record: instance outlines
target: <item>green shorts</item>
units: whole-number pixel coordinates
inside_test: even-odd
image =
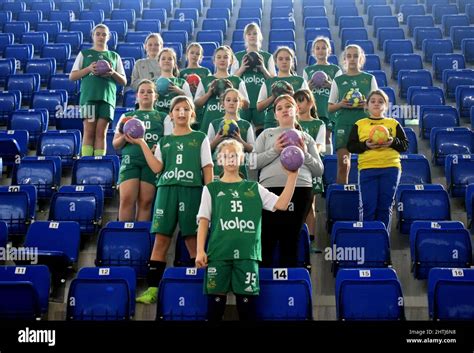
[[[326,127],[326,129],[332,131],[334,127],[334,122],[327,117],[325,117],[319,116],[319,120],[320,118],[324,123]]]
[[[245,120],[254,124],[255,127],[263,126],[264,125],[265,117],[265,113],[264,111],[260,112],[255,108],[249,108],[240,111],[240,117]]]
[[[197,231],[197,222],[196,217],[199,209],[202,192],[202,187],[189,187],[173,185],[171,186],[161,186],[157,188],[157,192],[155,200],[151,233],[158,233],[170,237],[172,237],[178,222],[183,237],[187,236],[196,235]]]
[[[113,120],[115,108],[107,102],[100,100],[95,101],[87,101],[86,104],[81,105],[81,112],[83,119],[92,119],[90,118],[105,119],[111,121]]]
[[[127,180],[134,179],[138,179],[147,183],[155,185],[156,183],[156,175],[151,169],[148,165],[146,161],[141,157],[132,156],[123,154],[119,174],[119,184]]]
[[[353,127],[353,124],[342,124],[338,122],[337,121],[334,128],[336,145],[335,149],[337,150],[341,148],[347,148],[347,144],[349,137],[350,134]]]
[[[209,261],[205,277],[204,293],[209,294],[215,294],[231,292],[241,295],[259,295],[259,279],[258,262],[255,260],[223,260],[219,261]]]

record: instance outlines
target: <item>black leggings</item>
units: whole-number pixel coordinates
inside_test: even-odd
[[[297,262],[298,246],[300,231],[305,221],[313,199],[312,187],[296,187],[290,205],[287,211],[278,211],[272,212],[263,210],[262,217],[262,232],[261,236],[262,242],[262,267],[273,267],[273,257],[274,249],[279,241],[280,259],[278,266],[285,267],[297,267]],[[280,195],[284,188],[281,187],[267,188],[276,195]]]

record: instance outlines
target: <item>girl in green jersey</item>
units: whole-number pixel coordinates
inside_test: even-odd
[[[218,321],[222,320],[226,304],[226,293],[232,291],[236,296],[237,308],[240,320],[256,320],[255,296],[259,294],[259,282],[258,261],[261,261],[261,241],[260,236],[261,230],[262,208],[268,211],[287,210],[294,191],[299,170],[293,172],[287,171],[286,184],[279,197],[266,189],[256,182],[242,179],[239,174],[239,168],[244,162],[243,146],[235,140],[230,139],[221,143],[218,147],[218,163],[224,168],[224,174],[220,180],[211,183],[204,187],[201,199],[201,203],[197,217],[199,222],[196,263],[196,267],[200,268],[207,267],[204,290],[208,297],[208,321]],[[211,233],[206,251],[205,246],[210,224]]]

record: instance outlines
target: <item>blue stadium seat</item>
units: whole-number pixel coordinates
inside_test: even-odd
[[[378,50],[382,50],[383,49],[383,45],[386,40],[395,39],[405,39],[405,36],[404,31],[402,28],[390,27],[382,27],[377,30],[377,46]],[[374,23],[375,21],[377,19],[374,19]]]
[[[2,4],[2,10],[6,11],[10,11],[12,14],[12,20],[16,20],[19,13],[22,12],[26,11],[26,3],[24,2],[6,2]]]
[[[150,234],[150,222],[109,222],[105,227],[101,229],[97,246],[97,257],[95,261],[96,266],[106,267],[111,266],[127,266],[133,268],[138,278],[145,278],[148,272],[148,263],[153,245],[153,239]]]
[[[290,13],[291,15],[293,12],[293,7],[291,6],[275,6],[275,4],[277,4],[272,2],[271,10],[270,14],[270,18],[283,17],[290,17]]]
[[[40,84],[40,74],[16,74],[10,76],[7,81],[6,86],[7,91],[21,91],[20,100],[24,104],[30,105],[29,104],[33,94],[39,90]]]
[[[130,296],[130,314],[132,317],[135,313],[135,301],[134,299],[136,295],[136,276],[135,272],[132,268],[123,266],[124,267],[118,267],[84,267],[80,269],[77,275],[77,278],[82,279],[91,279],[95,280],[104,279],[122,279],[126,280],[129,288]]]
[[[402,5],[406,5],[417,4],[417,1],[415,0],[395,0],[394,3],[395,7],[394,8],[395,12],[398,13],[400,12],[400,8]]]
[[[25,21],[16,21],[12,22],[8,22],[4,24],[3,28],[3,32],[6,33],[10,33],[14,34],[14,38],[16,43],[19,43],[21,38],[23,34],[27,33],[30,31],[30,27],[29,22]]]
[[[358,10],[356,6],[354,5],[350,5],[348,6],[338,6],[333,8],[333,12],[335,16],[335,23],[339,23],[339,18],[343,16],[359,16]]]
[[[296,43],[293,41],[271,41],[273,42],[269,42],[268,52],[273,53],[279,48],[277,47],[286,46],[292,48],[295,52],[296,48]]]
[[[37,10],[29,10],[31,11],[26,11],[18,13],[17,20],[20,21],[24,21],[29,23],[30,25],[30,30],[35,31],[37,27],[37,25],[43,18],[43,14],[41,11]]]
[[[407,103],[412,106],[433,105],[444,105],[445,101],[444,94],[442,89],[438,87],[412,86],[407,89]]]
[[[367,8],[368,21],[368,25],[373,25],[373,19],[377,16],[392,16],[392,10],[390,6],[388,5],[369,5]],[[385,4],[385,0],[381,0],[384,2]],[[367,4],[367,1],[363,2]]]
[[[145,52],[143,44],[138,42],[136,43],[126,43],[118,44],[116,50],[118,54],[122,57],[131,57],[137,60],[144,58],[145,58]]]
[[[5,319],[22,319],[32,320],[41,318],[41,316],[47,314],[49,305],[50,279],[50,275],[47,267],[42,265],[33,265],[29,266],[0,266],[0,296],[2,299],[0,302],[0,318]]]
[[[331,234],[331,238],[332,270],[335,277],[340,268],[372,268],[387,267],[391,264],[390,255],[390,246],[389,235],[384,224],[380,221],[366,222],[343,222],[339,221],[334,224]]]
[[[474,155],[470,154],[471,155],[447,155],[445,162],[445,173],[448,190],[452,197],[465,197],[466,189],[469,184],[474,184]]]
[[[389,103],[392,105],[396,105],[397,103],[395,91],[392,87],[383,86],[379,86],[379,89],[383,90],[387,95],[389,99]]]
[[[423,69],[423,65],[421,56],[417,54],[399,54],[398,53],[390,55],[390,65],[392,72],[392,79],[398,78],[398,72],[401,70],[418,70]]]
[[[399,26],[399,22],[397,17],[395,16],[375,16],[373,19],[373,36],[375,37],[379,35],[377,33],[380,28],[398,28]],[[386,38],[389,39],[398,39],[396,38]],[[403,38],[398,38],[401,39],[405,39]]]
[[[249,18],[259,18],[261,21],[262,17],[262,9],[258,7],[240,7],[238,14],[238,19]]]
[[[471,39],[469,38],[474,38],[474,27],[464,26],[452,26],[450,29],[450,38],[452,39],[454,46],[455,49],[461,49],[461,44],[462,40],[466,38]]]
[[[328,186],[336,183],[337,167],[337,155],[326,155],[323,159],[324,170],[323,177],[323,181],[324,187],[326,190]],[[349,176],[349,184],[358,184],[358,164],[357,155],[351,154],[351,166]]]
[[[386,86],[388,85],[388,81],[386,76],[385,71],[381,70],[368,70],[367,72],[373,75],[376,79],[378,86]]]
[[[74,162],[72,174],[72,185],[99,185],[103,188],[105,197],[108,198],[113,197],[115,190],[117,187],[118,175],[120,162],[118,156],[104,156],[100,157],[82,157]]]
[[[199,42],[216,42],[220,46],[222,45],[224,40],[224,36],[222,32],[221,31],[213,30],[202,30],[197,32],[196,37],[196,41]]]
[[[43,21],[38,24],[37,30],[48,31],[50,41],[55,41],[57,33],[61,32],[64,27],[65,30],[69,28],[69,24],[74,20],[74,13],[68,9],[63,11],[51,11],[49,21]],[[53,33],[49,32],[48,29],[51,29]]]
[[[461,14],[457,15],[443,15],[441,21],[442,27],[444,30],[444,34],[445,36],[449,36],[451,27],[456,26],[469,26],[470,22],[468,16],[464,14]]]
[[[36,188],[32,185],[23,185],[19,186],[0,186],[0,220],[6,222],[9,235],[22,235],[26,234],[27,228],[34,220],[36,213]]]
[[[366,55],[375,53],[374,49],[374,45],[372,40],[362,40],[354,39],[352,40],[347,40],[346,42],[346,46],[350,44],[352,44],[359,45],[364,51],[364,52]]]
[[[434,4],[435,5],[447,5],[449,4],[449,0],[427,0],[426,3],[426,9],[427,13],[432,13]]]
[[[158,20],[151,18],[144,18],[141,20],[137,20],[135,24],[135,30],[138,31],[148,31],[154,33],[161,33],[161,22]]]
[[[347,44],[345,44],[349,41],[358,40],[368,40],[368,34],[366,28],[345,28],[341,30],[341,50],[343,50]]]
[[[8,45],[4,48],[4,58],[12,58],[16,59],[16,68],[19,70],[24,69],[27,61],[33,59],[34,52],[34,48],[32,44],[14,44]]]
[[[180,7],[183,8],[196,8],[201,16],[202,13],[203,15],[203,10],[202,12],[203,6],[203,1],[201,0],[181,0],[180,3]]]
[[[232,37],[232,41],[235,42],[244,41],[244,30],[243,28],[241,29],[237,29],[233,31]]]
[[[474,185],[470,184],[471,185],[467,185],[466,189],[465,202],[467,217],[467,225],[470,229],[472,234],[474,231],[473,217],[474,199]]]
[[[474,86],[470,85],[458,85],[455,90],[455,94],[456,106],[458,111],[461,118],[470,118],[470,112],[471,108],[474,104]]]
[[[76,130],[58,130],[54,131],[49,131],[40,135],[38,143],[37,152],[37,156],[57,156],[61,157],[63,167],[70,167],[73,165],[73,161],[79,158],[81,143],[81,132]],[[64,120],[74,120],[72,119],[57,119],[57,122]]]
[[[188,37],[192,37],[194,32],[195,24],[193,20],[191,19],[173,19],[169,21],[168,26],[168,30],[173,31],[186,31],[188,35]]]
[[[69,80],[69,74],[56,74],[51,76],[48,86],[48,90],[66,90],[68,94],[68,104],[78,104],[79,99],[80,87],[80,80],[74,81]]]
[[[127,33],[125,40],[125,43],[141,43],[143,47],[143,44],[148,36],[151,32],[149,31],[133,31],[135,32],[131,32]]]
[[[425,39],[422,44],[422,49],[425,62],[432,62],[433,56],[435,54],[449,54],[453,53],[453,44],[451,40],[447,39]]]
[[[135,107],[136,101],[136,92],[133,90],[129,90],[124,93],[123,103],[123,107],[130,108],[131,108]]]
[[[130,301],[135,299],[130,298],[130,291],[127,279],[102,278],[96,279],[75,278],[71,283],[69,290],[67,301],[67,308],[66,319],[72,321],[120,321],[129,320],[131,316],[130,309]]]
[[[428,294],[429,314],[430,318],[437,321],[442,320],[474,320],[474,270],[470,269],[458,269],[436,268],[430,271],[428,279]]]
[[[203,49],[203,56],[213,56],[214,53],[217,48],[217,44],[214,42],[202,42],[200,43]],[[234,53],[236,52],[234,49]]]
[[[368,13],[370,6],[380,6],[387,5],[387,0],[366,0],[364,1],[363,2],[364,14],[368,14]]]
[[[150,9],[162,9],[166,10],[166,12],[167,16],[171,16],[174,7],[173,2],[173,0],[151,0],[150,3]],[[183,7],[185,6],[180,6]]]
[[[38,263],[48,266],[54,281],[58,280],[65,281],[68,273],[77,262],[79,254],[80,240],[80,228],[78,223],[74,222],[59,222],[39,221],[31,224],[27,233],[24,246],[29,249],[36,249],[38,258],[37,259]]]
[[[7,225],[5,221],[0,221],[0,245],[1,247],[6,248],[8,240],[8,229]]]
[[[261,23],[261,19],[256,17],[254,18],[238,18],[236,22],[236,26],[235,30],[238,31],[243,31],[247,24],[254,23],[256,23],[260,28]],[[234,30],[233,37],[234,39],[236,35]],[[241,39],[244,37],[240,36],[239,38]]]
[[[270,27],[272,29],[290,29],[295,30],[295,23],[293,18],[291,17],[285,16],[287,17],[275,17],[271,18]]]
[[[3,55],[5,47],[14,43],[14,34],[12,33],[0,33],[0,54]]]
[[[114,31],[117,32],[119,42],[120,41],[124,41],[126,35],[128,31],[129,26],[127,21],[122,19],[123,20],[104,20],[104,24],[108,26],[110,30],[110,31]]]
[[[410,37],[414,35],[414,29],[418,27],[422,27],[427,28],[434,27],[434,20],[432,16],[430,15],[412,15],[407,18],[408,34]]]
[[[288,320],[293,321],[308,320],[312,320],[312,288],[309,273],[306,269],[298,268],[262,268],[259,270],[260,290],[260,294],[257,298],[256,304],[257,320]]]
[[[404,153],[409,154],[418,154],[418,145],[417,141],[416,134],[412,128],[408,127],[404,127],[403,129],[404,129],[406,135],[409,142],[408,150]]]
[[[66,43],[70,44],[71,48],[71,52],[73,55],[77,55],[81,46],[82,46],[83,42],[83,33],[79,31],[70,31],[66,32],[61,32],[57,34],[56,41],[58,43]]]
[[[458,8],[456,4],[434,4],[432,9],[433,11],[433,16],[435,20],[435,24],[441,24],[442,22],[442,17],[445,15],[457,15],[459,11],[458,12]]]
[[[21,90],[10,90],[8,91],[0,91],[0,123],[4,125],[10,120],[11,115],[15,110],[20,109],[22,97],[21,99]]]
[[[412,270],[415,278],[420,279],[426,279],[431,269],[436,267],[457,268],[469,268],[472,262],[472,247],[469,233],[461,222],[455,221],[435,222],[417,221],[412,224],[410,232],[410,247]]]
[[[213,62],[213,58],[211,57],[203,57],[201,63],[202,66],[209,69],[211,73],[214,73],[215,71],[215,67]]]
[[[430,138],[431,129],[435,127],[456,127],[460,125],[458,112],[455,107],[447,106],[422,106],[420,110],[420,118],[419,120],[420,132],[419,136],[426,140]]]
[[[70,22],[69,26],[68,31],[76,32],[80,32],[83,34],[83,38],[84,42],[91,42],[91,33],[94,26],[94,21],[90,20],[78,20]],[[105,25],[105,21],[104,19],[104,23]],[[112,30],[111,27],[110,30]]]
[[[7,59],[0,59],[0,86],[4,86],[6,82],[8,77],[16,73],[16,67],[15,60],[14,58],[11,58]]]
[[[3,29],[3,25],[8,22],[12,22],[12,11],[4,10],[2,11],[0,11],[0,25]]]
[[[232,12],[234,4],[234,1],[232,0],[211,0],[210,4],[210,8],[225,8]]]
[[[438,80],[441,80],[443,76],[443,71],[449,69],[457,70],[458,69],[465,69],[465,62],[464,58],[462,54],[437,53],[432,55],[432,60],[434,77]]]
[[[122,9],[130,9],[134,10],[136,17],[138,18],[142,17],[142,14],[144,6],[144,2],[141,0],[121,0],[120,3],[119,8]]]
[[[21,44],[29,44],[33,45],[34,50],[34,54],[39,54],[41,51],[43,46],[48,43],[49,38],[49,34],[44,31],[40,31],[42,32],[33,32],[25,33],[21,35],[21,41],[20,39]]]
[[[461,42],[461,47],[462,53],[465,57],[465,61],[471,64],[474,63],[474,39],[463,39]]]
[[[399,93],[399,97],[406,98],[408,89],[408,87],[415,85],[426,86],[433,86],[433,83],[431,73],[427,70],[423,69],[415,70],[407,70],[401,69],[403,70],[398,71],[398,79]]]
[[[462,127],[446,128],[440,128],[436,127],[431,129],[430,138],[430,143],[433,160],[436,165],[444,165],[446,156],[450,154],[472,154],[474,150],[473,134],[469,128]]]
[[[306,17],[304,20],[304,27],[305,29],[310,28],[328,28],[330,27],[328,18],[324,16],[317,16],[313,17]]]
[[[399,39],[394,39],[392,40],[390,39],[385,41],[383,44],[384,58],[385,63],[390,63],[392,54],[412,54],[414,53],[413,49],[413,45],[411,40]]]
[[[124,20],[127,22],[128,28],[134,28],[134,26],[136,18],[136,13],[134,9],[130,8],[123,8],[119,9],[114,9],[112,12],[111,16],[111,20]]]
[[[328,232],[331,232],[334,223],[338,221],[359,221],[359,191],[357,184],[340,185],[338,184],[332,184],[328,186],[326,194],[327,225]]]
[[[414,154],[403,154],[399,157],[401,158],[402,172],[400,180],[400,184],[431,184],[431,175],[429,163],[427,159],[424,155]]]
[[[415,49],[419,49],[418,50],[422,49],[422,44],[425,39],[442,39],[443,37],[441,29],[437,27],[417,27],[413,29],[413,34],[415,42]]]
[[[49,20],[50,16],[50,12],[54,10],[54,2],[52,1],[45,1],[43,2],[33,2],[29,4],[29,6],[30,10],[35,11],[41,11],[43,20]]]
[[[470,112],[470,117],[471,129],[473,129],[474,131],[474,109],[472,106]]]
[[[66,185],[60,187],[59,191],[52,196],[49,216],[49,220],[54,221],[74,221],[80,223],[81,234],[95,234],[100,225],[102,220],[103,206],[104,202],[103,197],[103,189],[98,185]]]
[[[165,40],[164,45],[164,47],[172,48],[175,52],[177,56],[177,60],[180,61],[182,56],[183,56],[183,44],[180,42],[166,42]]]
[[[400,283],[394,269],[388,268],[374,268],[370,269],[341,269],[336,278],[336,304],[337,318],[344,321],[349,320],[404,320],[404,301]]]
[[[41,58],[56,58],[57,68],[63,68],[66,62],[71,56],[71,45],[68,43],[64,43],[60,44],[47,44],[43,46],[41,53]]]
[[[3,166],[10,167],[19,162],[19,160],[27,154],[28,150],[29,133],[25,130],[0,130],[0,156],[2,159]]]
[[[197,320],[202,321],[206,319],[207,313],[207,296],[203,293],[204,283],[203,285],[205,269],[178,267],[176,268],[167,268],[160,283],[158,294],[157,319],[167,321],[184,321]]]
[[[327,12],[325,7],[323,6],[304,6],[303,9],[303,17],[304,19],[310,17],[325,17],[327,16]]]
[[[470,69],[449,69],[447,68],[442,71],[442,80],[445,92],[447,98],[455,98],[455,91],[457,86],[462,85],[474,85],[474,70]],[[460,61],[456,59],[452,61],[453,65],[458,65],[455,63]]]
[[[374,54],[366,54],[366,61],[363,67],[364,70],[379,70],[381,69],[381,65],[379,56]]]
[[[186,31],[180,30],[178,31],[168,31],[164,32],[161,34],[164,42],[177,42],[182,44],[183,48],[185,48],[187,44],[188,40],[188,34]],[[198,41],[199,42],[204,39],[201,38],[196,40]],[[212,40],[205,40],[208,41],[214,41]],[[198,36],[199,34],[201,32],[198,32]]]
[[[38,32],[44,32],[48,33],[47,42],[51,43],[56,41],[57,37],[57,36],[62,30],[63,26],[61,22],[59,21],[43,21],[39,23],[38,22],[37,31]]]
[[[93,21],[95,25],[100,24],[103,22],[105,18],[105,14],[103,9],[95,9],[93,10],[89,10],[83,11],[80,13],[79,20],[91,20]],[[110,16],[110,12],[107,17],[109,18]]]
[[[223,35],[223,38],[226,38],[227,34],[227,31],[228,23],[226,19],[204,19],[202,23],[202,30],[205,31],[210,31],[214,30],[221,31]]]
[[[55,124],[56,115],[58,111],[58,106],[63,107],[67,106],[68,102],[68,94],[66,90],[41,90],[33,93],[31,106],[33,109],[37,109],[44,108],[48,110],[49,116],[49,120],[51,124]]]
[[[48,111],[45,109],[31,109],[21,110],[19,109],[12,113],[11,118],[8,124],[7,128],[10,130],[27,130],[29,133],[29,145],[31,145],[35,148],[40,134],[47,131],[48,127],[49,115]]]
[[[401,20],[402,18],[402,23],[405,24],[407,23],[407,19],[411,16],[424,16],[425,14],[425,6],[421,4],[405,4],[400,6],[400,11],[398,15]]]
[[[270,30],[270,35],[269,40],[270,42],[275,41],[295,41],[295,33],[293,30],[289,29],[285,30],[280,29],[278,30]],[[306,35],[305,33],[305,37],[306,39]]]
[[[72,0],[65,2],[61,2],[57,3],[59,10],[65,11],[63,10],[68,10],[73,11],[76,17],[80,16],[79,15],[84,9],[83,1],[77,0]]]
[[[439,184],[430,184],[416,185],[400,184],[397,190],[396,197],[396,202],[398,214],[398,227],[401,234],[409,234],[412,223],[417,220],[434,221],[443,221],[451,219],[450,212],[450,206],[449,197],[443,186]]]
[[[25,157],[19,163],[14,166],[12,181],[13,185],[34,185],[36,188],[38,198],[50,198],[55,191],[59,188],[61,181],[61,161],[59,157],[38,157],[31,156]]]
[[[26,62],[24,73],[36,73],[40,74],[41,80],[41,84],[46,85],[49,81],[51,76],[56,74],[56,59],[52,58],[43,58],[39,59],[31,59]]]

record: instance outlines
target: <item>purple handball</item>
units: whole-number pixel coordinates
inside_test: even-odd
[[[107,73],[111,70],[111,67],[109,62],[105,60],[98,60],[96,64],[96,71],[98,75],[103,75]]]
[[[282,133],[287,144],[287,146],[299,146],[300,142],[301,135],[299,131],[295,129],[289,129],[291,130],[287,130]]]
[[[284,168],[290,171],[295,171],[299,169],[303,165],[304,161],[304,154],[302,150],[298,147],[294,146],[288,146],[281,151],[280,157],[280,161]]]
[[[142,121],[138,120],[139,119],[132,118],[126,122],[123,128],[124,135],[125,134],[129,134],[131,137],[136,138],[141,138],[144,136],[145,132],[145,127]]]

